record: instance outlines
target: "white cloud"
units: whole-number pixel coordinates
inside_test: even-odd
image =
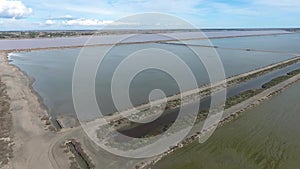
[[[0,17],[5,18],[12,18],[16,19],[23,18],[28,16],[32,13],[32,9],[25,6],[22,1],[18,1],[4,0],[0,0]]]
[[[90,19],[72,19],[74,20],[69,20],[61,22],[65,25],[70,26],[103,26],[108,25],[113,23],[113,21],[107,20]]]
[[[62,16],[54,17],[48,18],[51,20],[67,20],[76,19],[71,15],[64,15]]]
[[[82,19],[78,19],[66,20],[58,23],[58,24],[66,26],[83,26],[87,27],[94,26],[114,26],[112,27],[119,26],[141,26],[142,23],[135,21],[137,22],[131,21],[118,21],[106,20],[90,19],[80,18]]]
[[[11,31],[16,30],[37,30],[35,29],[42,27],[40,26],[44,25],[39,22],[28,22],[27,20],[23,19],[6,19],[1,21],[3,21],[3,23],[1,23],[0,30],[13,30]]]
[[[48,25],[52,25],[56,23],[55,21],[51,20],[46,20],[45,24]]]

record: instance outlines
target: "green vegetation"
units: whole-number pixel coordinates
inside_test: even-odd
[[[270,88],[281,82],[282,82],[290,78],[288,75],[283,75],[285,76],[281,76],[271,80],[271,81],[268,82],[263,85],[261,85],[263,86],[261,87],[265,89]]]
[[[36,38],[46,38],[63,37],[77,36],[84,35],[91,35],[94,33],[88,33],[72,31],[59,32],[61,31],[47,32],[31,31],[29,32],[0,32],[0,39],[19,39]]]
[[[269,82],[268,82],[263,85],[262,86],[263,89],[271,88],[272,87],[279,83],[284,81],[294,76],[299,74],[300,73],[300,69],[298,69],[288,73],[286,74],[288,75],[281,76],[274,79]]]
[[[226,102],[225,103],[225,109],[227,109],[244,101],[262,92],[268,88],[269,88],[278,84],[300,73],[300,69],[298,69],[288,73],[287,75],[278,77],[263,85],[262,84],[262,88],[256,89],[251,89],[240,93],[234,96],[227,98]],[[152,134],[154,133],[158,133],[166,131],[170,125],[171,124],[162,124],[164,125],[157,126],[147,135],[143,137],[150,137],[156,134]],[[196,122],[199,122],[207,118],[208,114],[210,113],[210,109],[206,109],[199,111],[199,112],[197,116]],[[166,110],[169,110],[173,108],[171,107],[176,107],[176,105],[180,105],[180,99],[176,99],[178,100],[173,100],[167,103]],[[134,128],[139,126],[140,124],[138,125],[132,125],[129,127],[124,130],[127,130],[134,129]],[[220,106],[216,106],[212,111],[218,112],[218,110],[223,108]],[[185,119],[180,120],[185,122]]]
[[[87,169],[91,169],[95,168],[94,164],[93,164],[91,159],[89,157],[84,151],[82,148],[81,143],[78,142],[74,139],[69,139],[69,142],[66,143],[70,150],[74,155],[76,160],[80,166],[80,168]],[[73,164],[73,168],[77,168],[76,164],[75,167]]]
[[[227,109],[246,100],[262,92],[264,90],[262,89],[251,89],[244,92],[240,93],[239,94],[229,98],[227,98],[225,105],[225,109]],[[203,120],[207,117],[209,113],[209,109],[207,109],[200,111],[198,114],[196,122],[199,122]],[[218,108],[219,107],[214,108],[217,110]]]
[[[298,106],[300,91],[300,83],[296,83],[296,85],[288,89],[275,99],[272,99],[254,109],[249,110],[238,119],[226,124],[215,131],[213,135],[206,142],[201,144],[197,141],[173,152],[169,154],[156,164],[150,167],[153,169],[238,169],[242,168],[249,169],[272,169],[295,168],[299,168],[300,164],[298,153],[300,154],[299,134],[299,123],[300,115]]]
[[[259,89],[254,89],[248,90],[244,92],[238,94],[238,95],[231,97],[226,100],[225,108],[227,109],[244,101],[262,92],[268,88],[270,88],[290,78],[299,74],[300,74],[300,69],[298,69],[287,73],[287,75],[286,75],[275,78],[269,82],[261,86],[263,87]],[[198,113],[197,121],[198,122],[204,119],[208,116],[209,110],[204,110]],[[191,148],[183,148],[185,149],[181,149],[177,150],[177,153],[181,153],[190,149]],[[191,147],[195,146],[195,143],[194,145],[192,141],[190,145],[188,146]],[[185,166],[183,167],[179,167],[182,168],[187,167]],[[224,166],[221,167],[224,168]]]
[[[230,98],[226,100],[225,109],[229,108],[248,99],[262,92],[264,90],[262,89],[250,89],[252,90],[248,90],[244,92],[238,94],[238,95],[231,97]]]
[[[269,88],[278,84],[283,81],[288,79],[300,73],[300,69],[297,69],[286,74],[288,75],[278,77],[265,84],[260,88],[255,89],[251,89],[240,93],[227,99],[225,103],[225,109],[227,109],[233,106],[243,102],[250,98],[251,98]],[[118,147],[119,149],[128,150],[132,148],[134,148],[140,145],[146,145],[152,142],[153,141],[151,138],[156,135],[169,129],[170,125],[173,123],[171,122],[166,122],[166,123],[153,127],[147,134],[142,136],[137,136],[139,137],[143,137],[151,139],[147,142],[141,142],[138,140],[134,140],[131,142],[127,144],[127,142],[125,145],[115,141],[111,142],[108,141],[108,144],[113,147]],[[190,117],[186,116],[181,119],[178,119],[178,125],[170,131],[168,132],[172,133],[180,130],[186,127]],[[210,112],[210,110],[209,109],[205,109],[200,111],[197,116],[196,123],[200,123],[198,122],[205,120]],[[167,104],[167,109],[170,109],[176,107],[176,105],[180,104],[181,99],[177,99]],[[223,109],[223,108],[220,102],[220,105],[212,108],[212,113],[216,113]],[[129,127],[124,130],[134,130],[142,124],[135,124],[137,125],[132,125]],[[100,139],[103,132],[99,130],[97,134]],[[193,141],[188,141],[191,142]]]
[[[300,58],[293,60],[285,63],[283,64],[278,65],[269,69],[255,73],[248,76],[242,77],[238,79],[233,80],[228,82],[229,85],[235,83],[243,82],[249,80],[260,76],[269,72],[271,72],[275,70],[280,69],[285,67],[296,63],[299,62]]]
[[[287,73],[287,75],[292,76],[294,76],[300,73],[300,69],[296,69],[298,70],[295,70],[291,72]]]
[[[4,31],[0,32],[0,39],[18,39],[37,38],[46,38],[65,37],[84,36],[90,36],[95,35],[99,36],[106,35],[125,34],[142,33],[146,33],[150,34],[153,33],[162,33],[173,32],[177,30],[103,30],[99,31],[93,30],[75,30],[70,31],[66,30],[60,31],[52,31],[47,31]]]

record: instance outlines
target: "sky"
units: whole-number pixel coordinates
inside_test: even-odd
[[[156,12],[171,15],[182,19],[192,24],[197,28],[203,29],[206,28],[271,28],[294,27],[300,27],[300,0],[0,0],[0,31],[11,30],[51,30],[74,29],[100,29],[106,26],[113,25],[130,25],[130,23],[118,22],[118,20],[135,14]],[[146,23],[147,19],[134,21],[136,27]]]

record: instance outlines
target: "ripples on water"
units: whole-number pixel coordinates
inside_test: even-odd
[[[154,168],[159,169],[183,169],[187,168],[192,169],[231,169],[235,168],[252,169],[269,169],[299,168],[300,164],[300,122],[300,107],[299,103],[300,93],[300,85],[299,81],[296,85],[288,89],[284,92],[265,102],[253,109],[245,112],[237,119],[219,128],[207,142],[203,144],[195,143],[174,153],[157,164]]]
[[[254,109],[244,112],[242,116],[232,122],[218,129],[210,139],[205,144],[194,144],[176,152],[159,163],[153,168],[180,168],[199,169],[197,168],[212,169],[217,168],[224,169],[241,168],[245,169],[249,168],[299,168],[300,164],[300,138],[299,134],[300,126],[300,109],[299,105],[300,87],[300,83]],[[61,49],[59,50],[48,50],[25,53],[11,54],[9,59],[12,59],[14,64],[36,79],[33,87],[43,98],[53,116],[60,115],[70,115],[75,116],[72,102],[71,89],[72,71],[80,49]],[[280,54],[255,52],[236,51],[217,49],[224,65],[227,77],[242,73],[293,57],[286,54]],[[177,46],[157,44],[141,44],[139,45],[120,45],[116,53],[112,53],[106,61],[106,68],[104,76],[96,81],[97,90],[97,94],[105,98],[109,98],[105,93],[110,85],[108,73],[112,73],[113,68],[110,69],[111,65],[117,65],[133,48],[154,47],[165,48],[179,53],[195,73],[199,85],[209,82],[205,76],[205,71],[200,63],[194,63],[194,58]],[[219,45],[225,47],[243,47],[270,50],[277,50],[289,52],[299,52],[299,43],[300,37],[298,33],[296,36],[290,35],[271,36],[261,37],[250,37],[226,39],[217,39],[213,40],[213,45]],[[148,91],[155,87],[160,87],[166,89],[166,94],[171,94],[177,91],[177,87],[167,75],[152,71],[144,72],[144,75],[136,78],[133,93],[133,101],[137,104],[146,102],[148,98]],[[110,112],[114,110],[112,105],[106,112]],[[91,54],[101,46],[96,48],[91,48]],[[267,79],[260,79],[261,83]],[[256,82],[251,85],[257,86]],[[160,79],[170,79],[163,81]],[[194,41],[196,44],[200,41]]]

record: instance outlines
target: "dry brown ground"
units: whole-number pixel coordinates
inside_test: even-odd
[[[13,151],[12,147],[13,145],[12,138],[13,136],[11,131],[12,125],[12,115],[9,109],[10,109],[10,98],[8,97],[5,84],[1,82],[1,78],[0,81],[0,153],[0,166],[2,166],[7,165],[12,157]]]
[[[69,168],[68,157],[59,151],[55,153],[63,162],[58,167],[56,161],[52,153],[52,144],[56,142],[58,134],[49,130],[49,125],[46,125],[47,121],[43,120],[47,114],[47,110],[42,106],[39,99],[31,89],[31,82],[29,78],[17,68],[9,64],[7,58],[7,53],[0,51],[0,67],[1,89],[7,89],[5,90],[1,90],[1,103],[0,101],[1,109],[1,127],[0,155],[2,164],[0,164],[0,168],[9,169],[38,169],[42,168],[46,169],[61,168]],[[11,146],[11,140],[7,137],[13,135],[13,146]],[[13,158],[6,158],[8,157],[12,157],[13,154]]]

